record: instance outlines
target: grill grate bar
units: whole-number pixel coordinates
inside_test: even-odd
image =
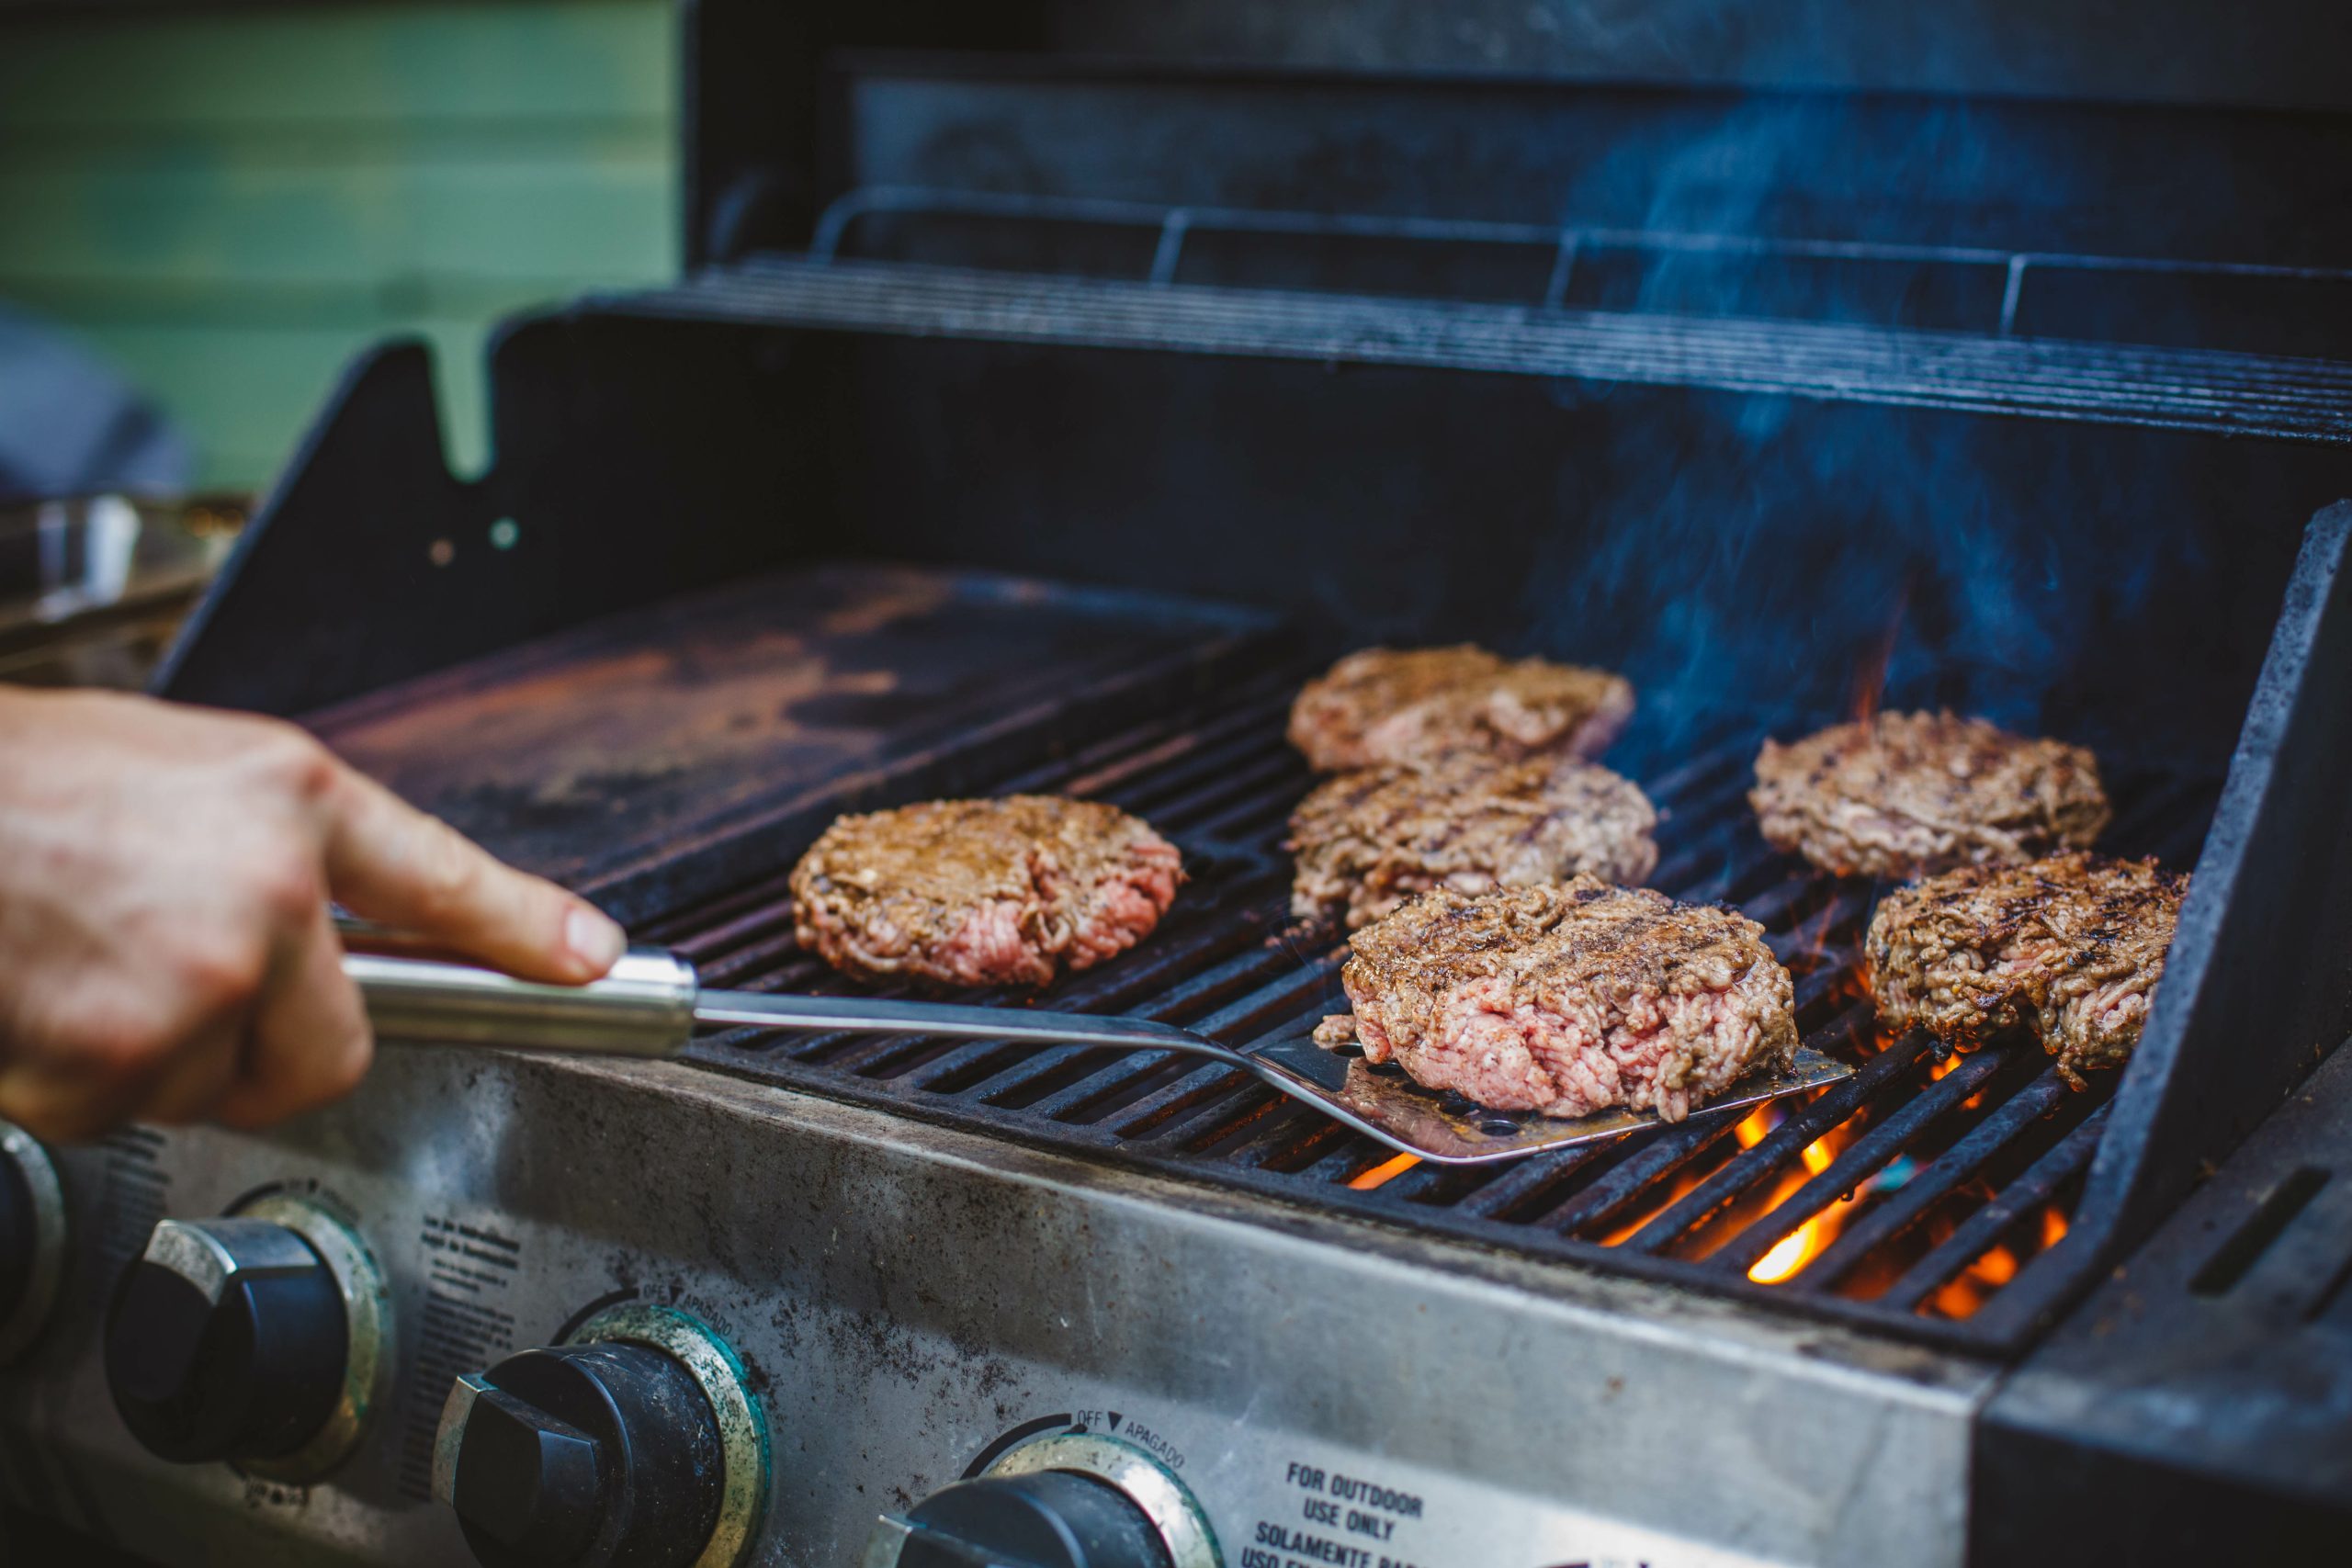
[[[2063,1185],[2089,1168],[2110,1107],[2102,1104],[1991,1200],[1959,1224],[1952,1235],[1924,1256],[1879,1299],[1883,1305],[1915,1312],[1928,1295],[1996,1245],[2009,1229],[2050,1202]]]
[[[1645,791],[1668,820],[1688,808],[1688,797],[1703,789],[1715,791],[1725,778],[1747,779],[1752,763],[1730,734],[1718,731],[1692,742],[1696,755],[1659,774],[1645,784]]]
[[[1883,1169],[1935,1122],[1957,1109],[2007,1065],[2001,1051],[1983,1051],[1962,1059],[1954,1069],[1895,1109],[1843,1151],[1824,1169],[1778,1204],[1767,1219],[1754,1223],[1708,1258],[1709,1264],[1745,1274],[1789,1234],[1838,1200],[1839,1195],[1858,1190]],[[1961,1179],[1941,1169],[1911,1182],[1940,1197]]]
[[[1546,1201],[1584,1169],[1623,1148],[1623,1145],[1595,1144],[1554,1150],[1513,1164],[1456,1204],[1459,1213],[1479,1219],[1527,1218],[1553,1205]]]
[[[1255,1137],[1226,1156],[1229,1163],[1239,1168],[1273,1168],[1294,1170],[1309,1164],[1319,1152],[1346,1142],[1352,1131],[1321,1114],[1285,1100]]]
[[[998,792],[1002,794],[1057,791],[1100,798],[1123,781],[1147,773],[1164,777],[1159,771],[1240,735],[1261,744],[1270,715],[1286,710],[1296,678],[1284,671],[1270,678],[1235,688],[1225,712],[1203,722],[1188,723],[1181,716],[1150,720],[1067,756],[1008,777]]]
[[[702,967],[708,967],[719,954],[731,958],[748,949],[764,953],[772,949],[779,957],[797,951],[792,941],[793,922],[787,879],[780,876],[761,883],[752,892],[739,897],[744,911],[720,924],[683,935],[672,946]],[[784,943],[779,949],[770,941],[780,933]]]
[[[1873,1057],[1851,1077],[1831,1086],[1788,1116],[1739,1158],[1667,1207],[1623,1244],[1637,1251],[1657,1252],[1738,1197],[1796,1163],[1804,1148],[1854,1114],[1866,1102],[1924,1059],[1932,1051],[1932,1043],[1923,1037],[1903,1042]],[[1839,1021],[1847,1021],[1869,1011],[1867,1004],[1859,1004]],[[1582,1221],[1588,1225],[1609,1217],[1605,1210]]]
[[[1163,832],[1182,830],[1229,807],[1236,797],[1255,792],[1261,795],[1269,784],[1301,780],[1305,773],[1296,759],[1270,746],[1262,736],[1243,739],[1187,759],[1186,778],[1181,787],[1160,787],[1158,779],[1098,793],[1098,797],[1154,821]]]
[[[1265,1118],[1280,1114],[1289,1101],[1250,1077],[1236,1073],[1232,1092],[1211,1098],[1150,1136],[1196,1157],[1216,1151],[1229,1154],[1240,1140],[1258,1128]]]
[[[1187,1126],[1201,1109],[1221,1100],[1234,1090],[1260,1087],[1257,1080],[1237,1069],[1211,1064],[1185,1071],[1171,1082],[1122,1108],[1114,1129],[1122,1138],[1143,1140],[1168,1135]]]
[[[1046,1123],[1068,1124],[1084,1121],[1103,1102],[1168,1069],[1176,1058],[1167,1052],[1126,1052],[1115,1061],[1085,1078],[1050,1094],[1028,1107],[1030,1114]]]
[[[1968,1179],[2016,1137],[2057,1110],[2073,1092],[2052,1067],[2041,1071],[1936,1159],[1934,1182],[1922,1177],[1907,1182],[1841,1233],[1793,1284],[1801,1291],[1822,1291],[1833,1287],[1873,1253],[1917,1224],[1930,1208]]]
[[[1375,1190],[1391,1205],[1425,1210],[1431,1207],[1441,1207],[1455,1200],[1468,1178],[1460,1168],[1450,1168],[1423,1163],[1407,1168]]]
[[[1344,1185],[1394,1157],[1394,1151],[1365,1136],[1353,1133],[1295,1173],[1304,1179],[1319,1183]]]

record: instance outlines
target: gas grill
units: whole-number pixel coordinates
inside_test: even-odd
[[[1247,1567],[2176,1561],[2222,1550],[2324,1562],[2348,1523],[2352,1209],[2338,1180],[2352,1025],[2352,227],[2326,182],[2352,142],[2342,113],[2223,107],[2188,72],[2132,107],[2030,96],[1979,61],[1966,96],[1791,89],[1768,72],[1634,87],[1556,58],[1515,11],[1463,9],[1545,69],[1482,78],[1399,15],[1301,5],[1203,32],[1127,6],[854,24],[712,0],[685,11],[692,83],[684,276],[509,322],[492,355],[494,465],[474,481],[447,472],[423,350],[389,344],[354,367],[171,660],[167,694],[298,716],[358,765],[514,860],[581,887],[721,987],[851,990],[796,944],[786,873],[834,815],[939,795],[1052,791],[1116,803],[1179,844],[1190,881],[1147,942],[1048,990],[959,998],[1166,1020],[1245,1050],[1297,1037],[1339,1004],[1340,937],[1290,918],[1286,818],[1311,781],[1282,733],[1297,686],[1348,646],[1470,639],[1624,670],[1642,706],[1611,760],[1660,807],[1658,888],[1748,913],[1792,973],[1804,1043],[1857,1070],[1826,1089],[1488,1167],[1419,1164],[1227,1067],[1152,1052],[898,1036],[708,1032],[677,1062],[621,1066],[391,1045],[354,1100],[266,1136],[136,1129],[90,1150],[9,1149],[29,1192],[52,1170],[62,1301],[6,1385],[6,1486],[16,1506],[174,1563],[298,1541],[353,1562],[620,1561],[802,1564],[1022,1561],[1005,1521],[1030,1509],[1098,1533],[1087,1562]],[[2117,812],[2099,847],[2195,871],[2155,1012],[2132,1063],[2072,1090],[2030,1041],[1957,1054],[1877,1029],[1857,950],[1881,887],[1825,877],[1762,843],[1746,798],[1757,746],[1879,705],[1955,707],[2095,747]],[[97,1339],[115,1281],[209,1247],[231,1279],[268,1226],[290,1227],[368,1317],[375,1364],[304,1449],[165,1465],[117,1421]],[[559,1409],[533,1346],[598,1382],[627,1442]],[[612,1459],[695,1446],[719,1457],[692,1485]],[[684,1368],[700,1416],[629,1414]],[[602,1440],[576,1497],[546,1454]]]

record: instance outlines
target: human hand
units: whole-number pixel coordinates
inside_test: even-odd
[[[343,1095],[357,1083],[372,1057],[372,1035],[326,906],[331,897],[356,913],[525,978],[581,984],[604,975],[626,946],[621,928],[577,896],[512,868],[346,766],[298,728],[278,721],[107,694],[46,693],[0,687],[0,1115],[48,1138],[85,1137],[128,1119],[264,1125]]]

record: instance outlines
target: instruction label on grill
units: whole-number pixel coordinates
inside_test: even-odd
[[[1402,1466],[1383,1466],[1376,1461],[1340,1462],[1280,1458],[1279,1485],[1260,1494],[1261,1515],[1250,1521],[1228,1560],[1238,1568],[1756,1568],[1757,1560],[1692,1544],[1603,1517],[1545,1506],[1437,1474],[1425,1483]]]
[[[1240,1568],[1424,1568],[1424,1562],[1408,1550],[1428,1509],[1422,1495],[1372,1477],[1293,1460],[1286,1464],[1283,1484],[1297,1505],[1295,1517],[1259,1519],[1239,1558]]]
[[[487,1221],[468,1221],[452,1214],[426,1214],[419,1229],[418,1247],[425,1264],[426,1283],[406,1418],[401,1475],[402,1495],[419,1502],[429,1496],[433,1440],[453,1378],[494,1363],[514,1348],[515,1320],[504,1303],[522,1262],[522,1243]]]

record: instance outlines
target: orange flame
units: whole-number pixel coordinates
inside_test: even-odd
[[[1369,1190],[1380,1187],[1419,1162],[1418,1156],[1400,1153],[1380,1165],[1363,1172],[1350,1180],[1347,1185],[1355,1190]]]
[[[1994,1292],[2012,1281],[2026,1263],[2063,1240],[2070,1225],[2064,1210],[2054,1203],[2043,1209],[2031,1240],[1992,1247],[1936,1292],[1928,1304],[1934,1313],[1948,1317],[1966,1317],[1980,1309]]]
[[[1879,709],[1887,670],[1901,630],[1912,588],[1912,581],[1906,580],[1881,637],[1865,655],[1856,671],[1850,709],[1852,718],[1866,721],[1875,716]]]
[[[1747,1277],[1754,1282],[1767,1284],[1779,1283],[1796,1275],[1827,1244],[1820,1237],[1821,1219],[1815,1216],[1781,1240],[1750,1268]]]
[[[1748,1279],[1757,1283],[1776,1284],[1797,1274],[1826,1247],[1843,1227],[1842,1207],[1849,1200],[1842,1199],[1810,1218],[1770,1248],[1748,1270]],[[1802,1153],[1801,1161],[1807,1179],[1827,1169],[1836,1156],[1825,1139],[1810,1143]],[[1802,1182],[1792,1182],[1775,1201],[1775,1206]]]
[[[1922,1309],[1951,1319],[1970,1316],[2020,1273],[2030,1261],[2067,1234],[2064,1207],[2053,1203],[1973,1261],[1930,1297]],[[1883,1179],[1873,1174],[1799,1222],[1781,1221],[1788,1229],[1747,1270],[1755,1283],[1777,1286],[1804,1273],[1877,1201]],[[1766,1188],[1736,1200],[1734,1209],[1710,1220],[1692,1236],[1738,1235],[1763,1224],[1798,1191],[1833,1168],[1838,1156],[1871,1123],[1867,1115],[1832,1128],[1802,1149],[1799,1156]],[[1600,1238],[1603,1246],[1622,1245],[1723,1168],[1734,1150],[1754,1150],[1784,1124],[1799,1100],[1758,1105],[1743,1118],[1712,1160],[1697,1159],[1678,1173],[1667,1190],[1613,1220]],[[1950,1237],[1972,1197],[1979,1202],[1994,1199],[1992,1189],[1973,1184],[1952,1195],[1955,1207],[1945,1208],[1864,1259],[1830,1289],[1861,1301],[1873,1299],[1929,1249]],[[1939,1079],[1958,1068],[1962,1056],[1954,1054],[1928,1065],[1929,1077]],[[1886,1173],[1885,1188],[1900,1186],[1912,1169],[1908,1159]],[[1677,1256],[1702,1256],[1679,1250],[1690,1244],[1677,1239]]]

